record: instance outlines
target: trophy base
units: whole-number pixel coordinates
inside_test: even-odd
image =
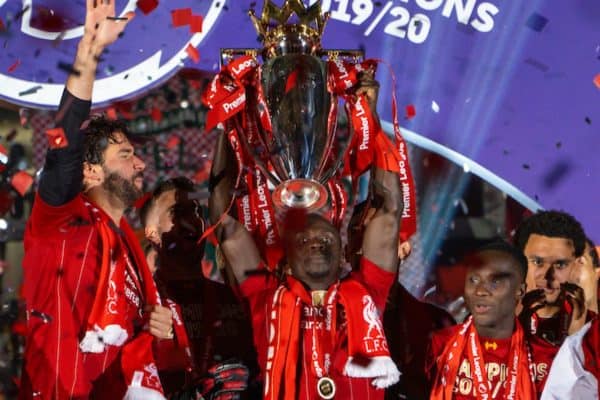
[[[292,179],[283,182],[276,187],[272,196],[275,207],[280,209],[297,208],[301,208],[307,211],[314,211],[324,207],[327,203],[328,196],[326,188],[316,181],[308,179]]]

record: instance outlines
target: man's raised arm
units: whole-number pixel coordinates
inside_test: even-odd
[[[106,0],[102,1],[86,0],[86,17],[84,34],[78,45],[72,73],[69,75],[56,117],[56,125],[64,130],[68,144],[66,148],[49,149],[40,183],[39,194],[44,201],[50,205],[57,206],[63,205],[72,199],[80,192],[82,182],[83,136],[80,132],[81,124],[88,118],[91,105],[92,92],[98,61],[105,47],[114,42],[118,37],[134,14],[130,12],[126,19],[115,19],[115,0]]]
[[[211,169],[210,182],[211,195],[209,201],[209,207],[210,219],[213,224],[220,222],[216,230],[217,237],[228,264],[232,269],[238,283],[241,284],[247,277],[247,272],[256,270],[261,262],[260,254],[251,235],[241,223],[231,216],[226,214],[232,201],[237,173],[237,161],[225,133],[223,133],[218,137]]]

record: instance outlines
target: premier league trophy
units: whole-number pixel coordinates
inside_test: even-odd
[[[256,85],[256,96],[245,96],[246,108],[254,107],[262,122],[253,125],[255,139],[248,137],[248,129],[240,129],[245,137],[240,139],[252,155],[255,163],[269,178],[276,187],[272,196],[276,209],[301,208],[314,211],[327,205],[328,193],[324,185],[341,167],[347,143],[336,143],[336,132],[338,105],[338,95],[333,91],[326,58],[347,57],[362,58],[362,51],[322,50],[320,41],[328,15],[321,12],[320,1],[307,8],[300,0],[286,0],[283,6],[279,7],[267,0],[259,18],[250,10],[250,15],[264,47],[260,49],[222,49],[221,54],[222,61],[226,62],[235,56],[243,54],[261,55],[263,60]],[[258,152],[256,143],[260,143]]]

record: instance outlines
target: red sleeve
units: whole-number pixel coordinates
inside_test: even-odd
[[[390,289],[396,278],[397,274],[384,270],[364,257],[362,257],[360,263],[360,267],[359,271],[352,272],[352,277],[362,283],[366,288],[373,299],[378,309],[382,312],[385,308]]]

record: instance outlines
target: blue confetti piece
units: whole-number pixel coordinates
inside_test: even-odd
[[[543,16],[535,12],[531,14],[526,23],[526,25],[530,28],[535,31],[540,32],[544,29],[548,22],[548,19]]]

